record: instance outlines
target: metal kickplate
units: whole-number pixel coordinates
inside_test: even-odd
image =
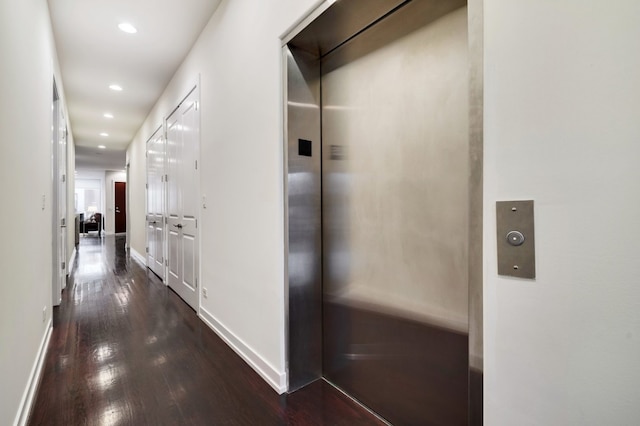
[[[535,278],[535,246],[534,223],[534,201],[529,199],[524,201],[496,201],[497,237],[498,274],[531,279]]]

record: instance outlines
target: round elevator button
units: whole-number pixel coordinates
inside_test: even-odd
[[[525,240],[524,236],[521,232],[517,231],[509,231],[506,237],[508,243],[513,246],[519,246],[523,244]]]

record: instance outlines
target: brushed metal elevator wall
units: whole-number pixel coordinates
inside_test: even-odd
[[[461,9],[353,61],[342,63],[339,50],[324,58],[321,68],[332,70],[322,75],[322,174],[323,204],[324,300],[353,303],[464,332],[468,326],[467,250],[468,218],[468,79],[466,9]],[[379,33],[375,26],[341,49],[354,49]]]
[[[394,424],[468,424],[469,406],[469,170],[469,64],[466,2],[458,0],[386,1],[371,9],[367,1],[338,2],[284,46],[287,150],[286,210],[287,214],[288,370],[290,392],[322,376]]]
[[[321,93],[322,117],[323,374],[326,378],[395,424],[467,424],[468,314],[468,177],[469,173],[467,12],[464,7],[388,42],[388,36],[413,10],[408,6],[365,32],[322,59]]]
[[[322,376],[322,345],[321,206],[321,171],[320,142],[321,138],[320,107],[320,62],[315,56],[299,49],[286,48],[284,52],[287,70],[287,148],[286,152],[288,173],[286,183],[288,195],[287,199],[288,265],[287,271],[288,285],[288,368],[289,391],[297,390]],[[309,141],[311,145],[311,155],[299,155],[299,140]]]

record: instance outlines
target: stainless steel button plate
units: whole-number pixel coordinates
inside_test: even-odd
[[[496,203],[497,235],[498,274],[530,279],[535,278],[535,249],[534,226],[534,200],[525,201],[500,201]]]

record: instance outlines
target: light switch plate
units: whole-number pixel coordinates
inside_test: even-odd
[[[496,201],[497,239],[498,274],[522,278],[534,279],[536,275],[535,264],[534,205],[534,200],[519,201]],[[510,232],[512,239],[506,237]],[[522,242],[520,236],[525,237]]]

